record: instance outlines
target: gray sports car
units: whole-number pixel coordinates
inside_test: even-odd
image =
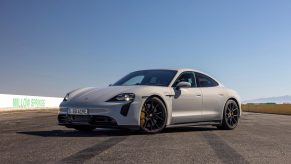
[[[72,91],[67,94],[60,106],[58,118],[59,124],[70,128],[74,128],[81,131],[91,131],[98,127],[121,128],[126,128],[140,130],[150,133],[154,133],[162,131],[165,127],[204,125],[213,125],[219,128],[229,130],[237,127],[241,113],[241,105],[239,96],[236,92],[223,86],[221,83],[208,75],[199,71],[190,69],[180,69],[176,70],[164,69],[159,69],[155,70],[145,70],[133,72],[125,76],[114,84],[102,89],[94,88],[83,88]]]

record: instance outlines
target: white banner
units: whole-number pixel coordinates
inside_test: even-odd
[[[47,108],[58,108],[63,99],[63,98],[48,97],[32,96],[20,95],[16,95],[0,94],[0,111],[3,110],[22,109],[28,109]]]

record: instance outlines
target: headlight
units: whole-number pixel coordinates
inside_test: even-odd
[[[131,93],[122,93],[124,94],[120,94],[114,97],[107,101],[108,102],[121,101],[125,101],[130,102],[134,101],[135,97],[135,94]]]
[[[67,95],[65,96],[63,101],[68,101],[69,99],[69,94],[65,94]]]

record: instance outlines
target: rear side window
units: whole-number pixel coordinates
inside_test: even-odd
[[[219,85],[218,82],[217,82],[213,79],[206,75],[199,73],[196,72],[195,75],[196,73],[196,78],[198,86],[199,87],[214,87]]]

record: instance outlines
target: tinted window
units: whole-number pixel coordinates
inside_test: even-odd
[[[181,74],[175,82],[173,86],[173,87],[177,87],[175,86],[180,82],[189,82],[191,85],[191,87],[195,87],[197,86],[196,83],[195,77],[193,72],[185,72],[181,73]]]
[[[141,84],[142,80],[144,79],[144,75],[139,75],[141,76],[135,76],[130,79],[123,84],[124,85],[129,86],[130,85],[134,85]]]
[[[176,75],[177,71],[169,70],[147,70],[143,71],[139,71],[131,73],[124,77],[113,85],[116,86],[121,86],[140,85],[159,86],[169,86],[170,83],[174,77]]]
[[[214,87],[219,85],[216,81],[208,76],[205,75],[200,73],[195,73],[196,75],[196,79],[199,87]]]

